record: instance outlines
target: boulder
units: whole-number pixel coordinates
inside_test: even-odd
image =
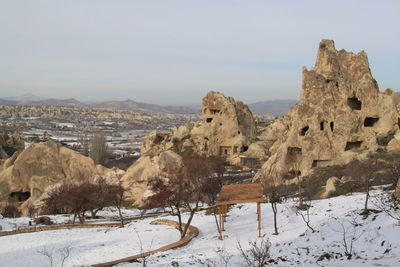
[[[256,175],[253,181],[258,181],[270,176],[277,176],[288,182],[299,173],[303,176],[310,174],[314,168],[345,164],[356,158],[363,157],[368,153],[381,149],[385,150],[388,144],[396,149],[400,148],[392,140],[399,129],[398,122],[399,116],[393,96],[389,92],[381,93],[376,82],[371,73],[366,53],[362,51],[356,54],[343,50],[337,51],[332,40],[322,40],[319,46],[315,67],[310,70],[303,68],[303,77],[300,103],[290,109],[287,115],[269,126],[268,132],[279,135],[269,149],[271,155]]]
[[[336,185],[341,181],[339,178],[335,177],[329,177],[326,183],[325,191],[321,194],[321,198],[328,198],[334,196],[337,190]]]
[[[178,154],[169,150],[160,153],[158,156],[150,157],[152,156],[142,156],[130,167],[122,178],[124,188],[127,188],[126,198],[135,206],[140,207],[144,206],[146,199],[152,195],[152,191],[149,189],[148,182],[150,178],[158,176],[167,177],[171,175],[177,174],[182,171],[183,164],[182,161],[182,157]]]
[[[26,208],[30,205],[40,206],[40,201],[45,195],[50,190],[55,186],[65,183],[75,183],[96,178],[100,176],[110,179],[123,175],[123,171],[96,166],[91,158],[83,156],[70,149],[61,146],[52,141],[41,143],[35,143],[20,153],[14,155],[5,162],[0,170],[0,205],[5,205],[11,202],[21,207],[24,214],[28,213]]]

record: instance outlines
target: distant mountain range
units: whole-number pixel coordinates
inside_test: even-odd
[[[19,105],[40,106],[44,105],[51,106],[65,106],[72,107],[87,106],[101,108],[107,108],[138,111],[143,112],[172,113],[170,114],[195,114],[200,113],[200,109],[198,109],[182,106],[163,106],[151,104],[146,103],[136,102],[130,99],[121,101],[109,101],[98,103],[87,103],[81,102],[73,98],[65,99],[46,99],[36,96],[29,94],[18,97],[8,97],[0,98],[0,105]]]
[[[265,114],[277,117],[281,116],[286,114],[290,108],[298,103],[298,100],[271,100],[267,101],[262,101],[253,103],[248,105],[251,111],[255,114],[265,115]]]
[[[92,106],[100,108],[114,108],[126,110],[133,110],[147,112],[169,113],[178,114],[192,114],[199,113],[199,110],[183,106],[163,106],[151,104],[146,103],[138,102],[129,99],[122,101],[108,101],[95,104],[92,104]]]
[[[73,98],[65,99],[53,99],[55,98],[48,99],[30,94],[26,94],[19,97],[6,97],[0,98],[0,105],[21,105],[40,106],[44,105],[55,106],[67,106],[72,107],[87,106],[101,108],[107,108],[138,111],[143,112],[172,113],[170,114],[195,114],[200,113],[201,107],[175,106],[164,106],[139,102],[134,101],[130,99],[119,101],[107,101],[98,103],[88,102],[87,103],[81,102]],[[277,116],[281,116],[287,113],[290,107],[294,106],[299,101],[293,100],[272,100],[268,101],[264,101],[248,104],[251,111],[255,114]]]

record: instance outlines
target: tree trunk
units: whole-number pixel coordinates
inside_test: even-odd
[[[279,233],[278,234],[277,221],[277,204],[275,202],[271,202],[271,206],[274,214],[274,231],[275,229],[274,235],[278,235]]]
[[[119,206],[117,206],[118,211],[121,224],[121,227],[124,227],[124,221],[123,216],[121,211],[121,207]]]
[[[83,211],[79,216],[80,223],[83,224],[84,224],[85,220],[85,211]]]
[[[221,232],[218,221],[217,215],[216,213],[217,209],[214,205],[213,209],[213,213],[215,220],[216,225],[217,227],[218,233],[222,233]]]
[[[184,238],[186,235],[188,229],[190,225],[195,213],[195,209],[190,212],[190,216],[187,222],[186,223],[186,224],[182,233],[181,234],[181,238]]]
[[[177,212],[178,222],[178,227],[181,234],[181,238],[182,237],[183,231],[182,224],[182,220],[179,208]]]
[[[368,212],[368,208],[369,194],[369,182],[366,187],[366,195],[364,207],[364,211],[367,212]]]

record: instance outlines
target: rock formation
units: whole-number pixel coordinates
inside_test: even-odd
[[[15,152],[20,151],[24,149],[24,142],[22,138],[19,134],[16,133],[12,134],[7,134],[5,133],[0,135],[0,159],[5,159],[9,157],[15,153]]]
[[[254,178],[255,182],[271,176],[278,176],[284,180],[289,181],[296,176],[309,174],[313,168],[327,166],[345,164],[357,157],[363,157],[366,153],[384,149],[388,144],[395,149],[400,146],[397,139],[393,139],[399,128],[398,124],[399,120],[395,102],[389,90],[384,93],[379,92],[378,86],[370,71],[367,55],[363,50],[357,54],[335,49],[334,42],[330,40],[322,40],[319,47],[316,63],[312,70],[303,69],[303,77],[301,97],[299,104],[290,109],[287,115],[274,123],[270,127],[269,132],[277,131],[281,135],[269,148],[271,156]]]
[[[128,170],[123,179],[125,187],[129,189],[129,198],[137,205],[141,205],[144,198],[150,193],[147,188],[147,179],[153,176],[164,173],[172,173],[180,169],[182,162],[181,154],[189,148],[199,155],[208,156],[218,156],[225,157],[226,161],[234,165],[247,164],[246,159],[250,159],[245,152],[249,149],[250,144],[256,140],[257,130],[253,115],[247,106],[241,102],[217,92],[210,92],[203,98],[202,107],[202,120],[195,122],[189,122],[185,125],[175,128],[169,133],[153,132],[144,138],[141,150],[141,158],[133,165]]]
[[[73,183],[95,178],[97,176],[102,176],[109,180],[124,175],[123,171],[105,168],[99,165],[95,165],[92,159],[84,156],[51,141],[43,143],[35,143],[20,153],[16,153],[1,165],[0,170],[0,205],[5,205],[8,203],[13,203],[21,207],[21,210],[26,212],[27,206],[31,204],[38,204],[48,190],[62,183]]]

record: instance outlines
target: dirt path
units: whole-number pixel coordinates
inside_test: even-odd
[[[107,267],[126,262],[132,262],[136,261],[141,258],[147,257],[153,254],[164,251],[177,248],[183,246],[187,244],[195,237],[199,234],[199,229],[193,226],[189,226],[188,231],[185,237],[176,242],[167,245],[154,250],[135,255],[117,260],[104,263],[96,264],[91,266],[96,267]],[[174,221],[165,219],[157,219],[159,220],[152,221],[151,224],[160,225],[165,225],[172,226],[178,229],[178,223]]]

